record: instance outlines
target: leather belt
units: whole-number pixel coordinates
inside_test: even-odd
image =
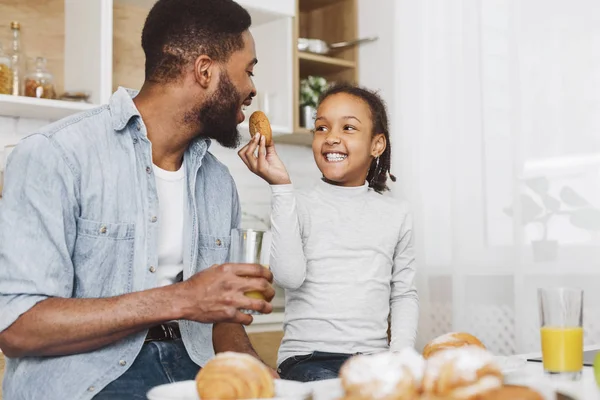
[[[158,325],[149,328],[145,341],[145,343],[153,341],[159,341],[181,339],[181,334],[178,322],[169,322]]]

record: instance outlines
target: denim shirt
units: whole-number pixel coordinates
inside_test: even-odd
[[[157,287],[155,268],[158,260],[159,206],[152,164],[152,152],[143,121],[132,100],[135,92],[120,88],[112,95],[109,104],[58,121],[27,137],[16,146],[8,160],[3,198],[0,204],[0,332],[37,303],[51,297],[74,298],[103,298]],[[239,226],[241,213],[236,187],[228,169],[209,152],[210,140],[200,138],[191,143],[184,157],[187,181],[184,256],[184,280],[200,270],[227,261],[231,229]],[[146,330],[93,352],[57,357],[30,357],[7,359],[3,398],[10,400],[43,398],[47,400],[90,399],[105,386],[125,372],[135,359],[143,344]],[[201,366],[214,355],[212,343],[212,325],[180,320],[183,341],[192,360]]]

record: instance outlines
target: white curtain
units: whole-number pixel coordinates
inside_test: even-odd
[[[499,354],[530,352],[540,349],[537,288],[561,285],[581,287],[585,290],[584,328],[586,344],[600,344],[600,3],[596,0],[400,0],[395,3],[394,98],[392,114],[394,155],[393,168],[399,180],[394,190],[411,202],[415,218],[421,312],[418,348],[435,336],[452,330],[464,330],[478,335],[490,349]]]

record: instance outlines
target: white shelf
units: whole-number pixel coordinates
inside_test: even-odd
[[[94,104],[72,102],[57,100],[42,99],[19,96],[0,95],[0,116],[15,117],[23,117],[37,119],[42,119],[54,121],[70,115],[96,107]]]

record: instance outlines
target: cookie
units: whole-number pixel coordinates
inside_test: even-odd
[[[270,123],[266,115],[261,111],[254,111],[250,117],[249,122],[249,131],[252,138],[257,132],[264,136],[267,147],[271,144],[272,138],[272,131]]]

